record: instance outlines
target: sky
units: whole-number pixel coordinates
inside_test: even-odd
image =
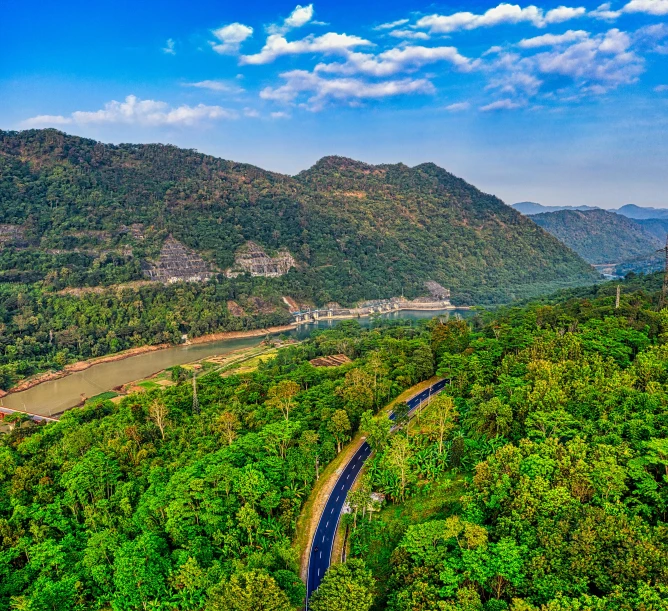
[[[430,3],[413,0],[320,0],[299,6],[293,1],[91,1],[0,0],[0,129],[15,130],[49,127],[107,142],[167,143],[293,175],[327,155],[341,155],[375,164],[403,162],[411,166],[431,161],[509,203],[528,200],[550,205],[590,205],[613,208],[630,203],[668,208],[668,0],[622,0],[604,4],[577,2],[508,3],[472,1]]]

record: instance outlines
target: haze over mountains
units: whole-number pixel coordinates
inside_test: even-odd
[[[292,177],[170,146],[129,144],[112,146],[49,129],[0,133],[0,223],[22,235],[21,256],[5,255],[3,272],[20,276],[30,270],[34,280],[45,282],[61,273],[63,256],[88,256],[90,267],[104,265],[105,257],[115,257],[114,274],[127,270],[127,279],[141,277],[140,271],[155,260],[169,234],[189,248],[208,265],[196,264],[197,269],[224,272],[234,266],[237,253],[250,241],[271,253],[281,252],[294,258],[294,266],[267,289],[319,304],[424,293],[424,281],[433,280],[452,289],[455,302],[505,301],[514,296],[529,296],[555,287],[592,281],[596,275],[579,257],[526,217],[445,170],[429,163],[411,168],[402,164],[375,166],[339,157],[326,157],[304,172]],[[39,257],[39,265],[21,269],[28,257]]]
[[[623,216],[634,219],[668,219],[668,209],[651,207],[643,207],[632,204],[627,204],[617,209],[604,209]],[[578,211],[597,210],[601,208],[584,205],[578,206],[546,206],[538,203],[526,201],[513,204],[511,206],[523,214],[531,216],[536,214],[566,210]]]
[[[648,207],[641,207],[629,204],[615,210],[607,210],[585,206],[575,207],[544,206],[530,202],[522,202],[512,205],[583,257],[587,262],[598,265],[608,264],[618,274],[623,274],[629,271],[649,271],[659,268],[662,264],[662,257],[656,252],[664,245],[668,231],[668,210]]]

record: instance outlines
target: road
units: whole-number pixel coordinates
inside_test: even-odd
[[[343,507],[348,493],[361,469],[371,453],[371,448],[365,441],[346,465],[328,499],[318,524],[311,546],[307,576],[307,609],[308,607],[308,598],[319,586],[323,577],[331,562],[331,557],[334,540]],[[439,381],[410,399],[407,403],[410,413],[431,396],[437,393],[445,387],[447,380]],[[389,419],[394,420],[395,414],[391,412]]]

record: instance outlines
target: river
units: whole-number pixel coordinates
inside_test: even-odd
[[[216,355],[221,355],[240,349],[258,345],[264,338],[252,337],[223,340],[198,344],[177,346],[129,357],[121,360],[101,363],[59,379],[48,381],[21,392],[10,394],[0,400],[0,406],[46,416],[59,413],[78,404],[81,400],[81,396],[91,397],[125,384],[148,377],[169,367],[188,363]],[[413,311],[391,312],[381,316],[386,319],[420,319],[451,315],[456,312],[463,316],[470,316],[472,311]],[[314,324],[302,325],[284,334],[304,340],[316,328],[329,328],[343,321],[328,321],[324,320]],[[357,320],[364,326],[371,325],[371,318],[361,318]]]

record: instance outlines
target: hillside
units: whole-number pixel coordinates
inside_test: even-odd
[[[264,249],[268,258],[279,252],[282,261],[295,262],[290,272],[272,282],[271,291],[320,304],[334,300],[346,305],[360,299],[424,293],[423,281],[434,280],[452,289],[454,303],[505,301],[512,297],[536,294],[557,286],[582,283],[594,279],[591,269],[553,238],[501,202],[430,163],[411,168],[404,165],[372,166],[337,157],[324,158],[309,170],[292,177],[166,145],[107,145],[52,130],[32,130],[21,132],[0,132],[0,223],[21,232],[22,252],[7,246],[0,254],[0,271],[9,282],[50,282],[57,286],[108,284],[144,278],[146,268],[159,269],[164,240],[170,235],[186,247],[196,269],[206,275],[233,269],[237,253],[250,242]]]
[[[651,232],[633,220],[612,212],[601,210],[578,211],[570,210],[544,213],[530,216],[532,220],[556,237],[586,260],[592,264],[615,263],[646,257],[662,246],[663,240],[656,235],[656,228]]]

